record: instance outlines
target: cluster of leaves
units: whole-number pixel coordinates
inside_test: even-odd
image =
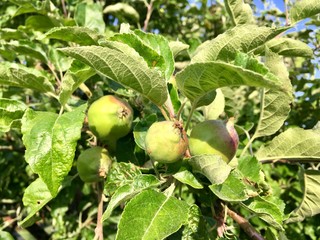
[[[88,104],[104,94],[115,94],[127,99],[135,110],[135,124],[132,133],[118,141],[113,165],[104,184],[104,194],[107,204],[101,220],[107,239],[126,239],[133,236],[137,239],[213,239],[223,237],[243,238],[244,231],[248,236],[263,234],[267,239],[283,239],[305,233],[313,240],[320,235],[318,229],[312,227],[320,208],[318,201],[319,194],[320,172],[315,164],[320,161],[320,130],[316,123],[319,106],[319,80],[311,80],[313,65],[320,53],[307,44],[313,39],[313,48],[318,47],[319,32],[312,30],[313,35],[306,37],[300,32],[286,33],[304,19],[311,18],[310,24],[318,26],[319,22],[313,16],[320,12],[320,3],[316,0],[305,0],[290,6],[290,26],[273,26],[254,16],[252,8],[241,0],[225,0],[224,4],[199,1],[190,7],[188,1],[113,1],[107,5],[86,1],[37,1],[11,0],[0,3],[0,33],[1,37],[0,48],[0,172],[1,213],[3,220],[0,236],[10,238],[10,233],[25,237],[75,239],[79,237],[93,238],[96,214],[100,215],[95,196],[99,186],[82,183],[77,175],[75,161],[80,152],[96,143],[87,127],[85,117]],[[152,165],[144,151],[144,137],[149,126],[154,122],[179,116],[187,131],[195,124],[206,119],[236,117],[241,142],[236,158],[227,165],[219,156],[209,155],[194,156],[172,165]],[[310,229],[308,233],[302,232],[300,223],[304,218]],[[299,99],[293,94],[303,90],[303,96]],[[244,219],[253,216],[250,223]],[[240,228],[236,223],[244,222]]]

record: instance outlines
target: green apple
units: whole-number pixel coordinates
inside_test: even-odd
[[[191,155],[213,154],[217,154],[221,156],[224,161],[228,163],[235,156],[238,146],[239,141],[237,132],[235,131],[233,120],[230,120],[226,122],[221,120],[208,120],[195,125],[191,131],[189,141],[189,146]]]
[[[177,121],[160,121],[152,124],[148,130],[146,135],[145,142],[146,151],[152,160],[162,163],[172,163],[182,159],[188,147],[188,141],[187,136],[183,128],[181,123]]]
[[[120,138],[128,134],[131,130],[133,118],[133,111],[130,105],[125,101],[116,96],[112,95],[106,95],[92,103],[88,110],[88,120],[89,128],[98,139],[108,144],[115,145],[116,141]]]
[[[77,160],[77,169],[80,177],[82,181],[87,182],[98,182],[103,180],[107,175],[111,166],[112,162],[108,152],[105,148],[99,147],[93,147],[89,149],[87,149],[80,154]]]

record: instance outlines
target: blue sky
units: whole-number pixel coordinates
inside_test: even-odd
[[[272,3],[275,4],[276,7],[280,10],[284,12],[285,10],[284,0],[269,0],[265,1],[268,2],[272,4]],[[257,8],[262,9],[264,8],[264,5],[261,0],[255,0],[253,1],[254,3],[257,7]]]

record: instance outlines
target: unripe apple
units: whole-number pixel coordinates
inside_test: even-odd
[[[146,151],[152,160],[157,161],[161,163],[172,163],[177,161],[183,158],[188,146],[188,141],[187,136],[182,126],[181,122],[175,121],[160,121],[152,124],[148,130],[146,135],[145,142]]]
[[[107,150],[105,148],[99,147],[93,147],[89,149],[87,149],[80,154],[77,161],[77,169],[80,177],[82,181],[87,182],[98,182],[103,180],[107,175],[111,166],[112,161]]]
[[[97,100],[90,105],[88,112],[88,121],[89,127],[93,134],[99,138],[103,142],[108,143],[114,145],[117,140],[122,137],[128,134],[131,130],[132,123],[133,119],[133,111],[130,105],[125,101],[116,96],[112,95],[106,95]]]
[[[217,154],[221,156],[224,161],[228,163],[235,155],[239,142],[238,135],[234,127],[233,119],[226,122],[221,120],[208,120],[200,123],[194,126],[190,134],[189,142],[189,146],[191,155],[213,154]]]

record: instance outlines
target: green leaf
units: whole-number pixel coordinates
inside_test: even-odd
[[[203,114],[206,120],[214,119],[218,119],[220,115],[224,112],[225,104],[225,98],[223,93],[221,89],[217,89],[215,98],[212,103],[211,103],[208,105],[203,107]]]
[[[47,76],[42,72],[38,70],[26,67],[22,65],[14,63],[2,62],[4,63],[0,63],[0,84],[17,87],[24,88],[28,88],[36,90],[44,93],[49,92],[54,92],[54,88]]]
[[[255,157],[249,156],[247,157],[239,158],[237,168],[230,172],[227,179],[221,184],[214,184],[209,187],[214,194],[219,198],[226,201],[237,202],[246,200],[250,198],[258,195],[257,189],[255,187],[256,184],[260,182],[260,164]]]
[[[203,240],[214,239],[209,237],[211,237],[209,232],[213,232],[206,228],[206,222],[205,222],[200,209],[197,205],[194,204],[190,206],[188,213],[188,217],[187,222],[184,227],[181,240]]]
[[[154,240],[163,239],[175,232],[184,224],[186,223],[188,215],[188,205],[184,202],[180,201],[173,197],[166,196],[165,194],[157,192],[153,190],[147,190],[142,192],[132,199],[126,206],[124,210],[118,226],[118,230],[116,238],[118,240],[125,240],[129,239],[136,240],[145,240],[150,239]]]
[[[176,84],[168,82],[170,83],[167,84],[170,97],[174,111],[175,112],[177,113],[180,109],[181,107],[180,95],[178,90],[176,86]]]
[[[114,194],[116,190],[126,185],[131,185],[136,178],[142,174],[138,167],[135,165],[130,163],[120,162],[114,162],[108,174],[107,180],[106,180],[104,188],[106,194],[110,196]]]
[[[39,211],[42,208],[51,200],[55,197],[51,193],[47,186],[43,181],[41,178],[38,178],[33,182],[25,189],[22,201],[27,210],[28,214],[24,219],[19,222],[18,223],[20,227],[26,228],[32,225],[37,221],[38,217],[36,215]],[[59,190],[60,191],[66,187],[71,185],[72,180],[78,175],[70,177],[69,176],[65,178]]]
[[[203,95],[198,98],[192,103],[194,108],[203,107],[201,106],[206,106],[213,102],[216,96],[216,89],[212,89],[214,90],[211,90],[207,92]]]
[[[174,58],[180,53],[185,50],[188,50],[189,49],[189,45],[179,41],[170,41],[169,44],[169,46],[173,54]]]
[[[23,102],[16,100],[10,99],[0,98],[0,132],[8,132],[15,121],[19,121],[22,117],[27,107]]]
[[[73,111],[60,115],[48,112],[36,112],[30,109],[27,110],[22,120],[22,126],[21,130],[23,134],[23,142],[26,148],[25,158],[33,171],[38,174],[43,181],[47,186],[52,196],[56,196],[61,183],[72,167],[72,163],[74,158],[77,141],[80,137],[87,104],[84,104]]]
[[[256,60],[250,58],[248,66],[238,66],[232,63],[218,62],[207,62],[195,63],[188,66],[176,75],[176,79],[178,87],[182,92],[191,102],[195,102],[210,91],[227,86],[234,86],[245,85],[259,87],[264,87],[274,89],[284,89],[275,75],[272,74],[269,70]]]
[[[243,2],[243,0],[225,0],[225,6],[228,13],[234,25],[245,24],[250,24],[254,23],[254,19],[252,10],[249,4]]]
[[[261,165],[255,157],[250,156],[246,156],[246,157],[239,158],[238,161],[237,169],[242,175],[243,179],[244,179],[257,183],[260,181],[260,174],[259,174],[261,167]]]
[[[284,122],[287,118],[291,109],[290,105],[293,101],[293,97],[285,92],[279,91],[272,89],[262,89],[261,95],[260,116],[257,128],[252,138],[253,139],[264,136],[269,136],[275,133],[283,126]],[[283,85],[292,92],[292,88],[287,69],[281,57],[275,53],[268,51],[266,53],[266,64],[273,74],[275,74],[279,78]]]
[[[54,47],[49,46],[48,49],[48,57],[50,62],[53,66],[54,68],[57,72],[66,72],[70,67],[72,63],[73,59],[72,59],[68,57],[64,54],[58,50]]]
[[[61,49],[64,53],[73,57],[85,63],[93,68],[98,72],[123,85],[133,89],[142,94],[159,106],[165,103],[168,95],[166,83],[159,73],[155,70],[150,69],[142,58],[129,56],[117,50],[108,47],[92,46],[86,47],[73,47]]]
[[[110,14],[116,16],[121,22],[125,22],[127,20],[125,19],[130,19],[134,21],[135,22],[139,22],[140,17],[138,12],[131,6],[128,4],[119,2],[115,4],[109,5],[103,10],[103,13],[108,14]]]
[[[125,44],[129,46],[135,50],[145,61],[148,64],[149,68],[156,68],[160,70],[165,76],[166,66],[164,59],[159,53],[146,43],[138,36],[132,32],[129,33],[125,33],[117,34],[110,38],[110,40],[120,42]]]
[[[203,189],[203,187],[202,185],[189,170],[185,169],[182,169],[173,175],[172,176],[179,181],[192,187],[196,189]]]
[[[164,73],[166,80],[168,81],[172,75],[174,71],[174,61],[173,54],[170,48],[168,40],[164,37],[163,36],[149,33],[146,33],[138,29],[133,32],[142,40],[142,41],[156,51],[159,55],[163,57],[165,66]]]
[[[97,3],[89,3],[83,2],[76,5],[75,13],[74,18],[76,22],[79,26],[87,27],[88,28],[96,31],[100,33],[100,34],[104,34],[105,28],[105,24],[103,19],[102,6],[101,4]]]
[[[23,227],[27,227],[33,224],[33,218],[36,213],[51,200],[54,198],[49,190],[47,186],[41,179],[42,178],[38,178],[33,182],[25,189],[22,201],[23,201],[24,207],[25,205],[28,209],[28,216],[24,218],[20,223],[19,221],[19,225]]]
[[[104,221],[110,217],[112,212],[116,207],[130,199],[142,191],[148,188],[157,186],[161,183],[160,182],[154,175],[139,175],[135,176],[130,184],[126,184],[118,188],[112,196],[108,204],[107,208],[103,214],[102,219],[102,221]]]
[[[71,96],[74,91],[84,82],[96,74],[95,70],[79,61],[75,60],[74,59],[71,66],[66,73],[63,78],[61,84],[59,99],[62,105],[66,104],[68,100]]]
[[[262,45],[282,32],[289,28],[280,28],[276,29],[267,27],[260,27],[256,25],[242,24],[235,27],[225,32],[212,40],[204,42],[203,44],[199,46],[195,55],[192,59],[192,63],[199,62],[205,62],[218,60],[229,61],[234,59],[238,52],[242,52],[247,53],[256,48]]]
[[[18,40],[24,39],[28,37],[26,33],[25,33],[19,29],[9,28],[1,28],[0,31],[0,39],[5,40],[9,40],[13,39]]]
[[[305,43],[299,40],[289,38],[285,38],[281,37],[283,38],[275,38],[269,41],[266,45],[272,52],[277,53],[280,55],[292,57],[311,57],[313,56],[313,52],[311,47],[310,47]]]
[[[282,159],[287,159],[291,161],[302,161],[307,160],[320,161],[320,130],[306,130],[299,128],[294,127],[287,130],[280,134],[267,144],[261,147],[256,154],[256,157],[261,161],[270,161]]]
[[[45,32],[51,29],[52,28],[57,27],[61,25],[61,22],[60,22],[56,19],[55,18],[43,15],[34,15],[27,18],[25,24],[27,28],[32,29],[38,31]]]
[[[153,123],[157,121],[157,116],[156,114],[152,114],[140,120],[134,127],[133,133],[135,142],[140,148],[145,150],[145,137],[147,132],[149,128]]]
[[[192,166],[193,172],[199,173],[205,176],[209,179],[212,184],[220,184],[224,182],[227,178],[231,170],[231,167],[223,160],[222,159],[220,155],[211,155],[208,154],[204,155],[200,155],[191,157],[188,161],[191,166]]]
[[[238,171],[232,171],[228,176],[228,178],[221,184],[214,184],[209,186],[210,190],[219,198],[225,201],[236,202],[248,200],[249,196],[246,192],[246,186],[243,182],[241,176]]]
[[[13,236],[8,232],[0,230],[0,239],[7,240],[14,240]]]
[[[302,202],[301,202],[299,207],[293,211],[290,215],[290,218],[285,222],[289,223],[292,222],[303,221],[305,218],[314,216],[315,215],[320,213],[320,204],[319,200],[320,196],[320,191],[319,187],[320,183],[320,171],[316,170],[306,170],[302,172],[303,180],[303,187],[302,185],[303,193],[303,197]]]
[[[18,56],[22,55],[37,59],[43,62],[43,63],[47,63],[48,62],[46,54],[38,45],[30,42],[24,41],[19,41],[21,42],[16,41],[12,41],[8,43],[3,45],[6,50],[8,51],[12,51],[13,52]]]
[[[289,14],[290,18],[292,23],[295,23],[299,21],[313,16],[320,13],[320,2],[317,0],[301,0],[295,2],[290,9]]]
[[[43,37],[62,40],[68,42],[72,42],[76,43],[80,45],[98,45],[98,40],[102,38],[103,36],[96,32],[96,31],[86,27],[72,26],[67,26],[65,27],[56,27],[49,30]]]
[[[36,13],[44,15],[51,11],[51,4],[50,0],[45,0],[43,1],[37,2],[37,4],[31,1],[22,1],[24,2],[14,1],[14,2],[20,6],[17,10],[14,15],[14,17],[24,14],[31,13]]]
[[[283,211],[285,206],[281,199],[270,199],[267,197],[263,198],[258,196],[243,203],[242,206],[243,206],[252,212],[272,226],[277,229],[283,231],[283,221],[284,215]]]

